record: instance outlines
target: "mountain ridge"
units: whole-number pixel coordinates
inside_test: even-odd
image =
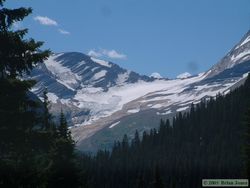
[[[138,118],[146,118],[150,123],[149,116],[153,120],[172,117],[177,113],[188,110],[191,103],[197,103],[201,100],[206,100],[211,97],[215,97],[218,93],[227,93],[245,79],[245,73],[250,72],[250,31],[243,38],[225,57],[206,72],[190,77],[171,80],[140,75],[132,71],[128,71],[113,63],[91,57],[87,55],[77,52],[70,52],[53,54],[48,60],[34,69],[29,77],[35,79],[39,82],[32,91],[40,97],[44,89],[48,88],[48,97],[52,101],[51,110],[54,114],[58,114],[63,108],[70,125],[75,125],[71,129],[72,135],[77,142],[77,146],[81,149],[91,150],[91,147],[98,148],[93,141],[100,142],[104,137],[108,146],[115,139],[119,138],[115,132],[111,137],[106,136],[111,134],[112,130],[116,130],[121,135],[127,132],[132,132],[136,127],[142,131],[150,129],[146,125],[143,127],[137,124]],[[129,125],[125,125],[123,121],[131,117],[137,117],[137,119]],[[101,138],[95,136],[102,131],[106,132]],[[87,148],[86,144],[90,145]]]
[[[207,78],[212,77],[226,69],[230,68],[242,62],[243,60],[246,61],[250,59],[250,50],[249,52],[250,44],[250,29],[237,44],[217,63],[210,68],[207,72]]]

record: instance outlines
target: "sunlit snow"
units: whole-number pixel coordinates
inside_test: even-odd
[[[136,113],[140,111],[140,109],[131,109],[126,112],[130,113]]]
[[[47,95],[47,96],[50,102],[51,101],[53,103],[57,103],[58,98],[57,95],[56,95],[53,93],[48,92]]]
[[[113,65],[109,64],[109,62],[102,60],[92,57],[91,56],[91,60],[103,66],[107,67],[111,67]]]
[[[193,75],[189,74],[191,73],[185,72],[177,76],[178,79],[184,79],[189,77]]]
[[[163,77],[159,74],[160,73],[155,72],[151,74],[150,77],[151,77],[159,79]]]
[[[120,121],[119,121],[115,123],[113,123],[113,124],[109,126],[109,128],[113,128],[114,127],[120,123]]]

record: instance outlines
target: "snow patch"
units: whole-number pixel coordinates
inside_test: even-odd
[[[57,100],[58,98],[56,94],[48,92],[47,95],[47,96],[50,102],[51,101],[53,103],[57,103]]]
[[[131,109],[126,112],[130,113],[137,113],[141,110],[139,109]]]
[[[248,73],[243,74],[243,78],[246,78],[250,73],[250,72],[246,72]]]
[[[232,61],[234,62],[248,55],[250,55],[250,50],[245,50],[247,51],[244,51],[241,53],[235,56],[233,55],[231,58]]]
[[[78,63],[77,66],[78,67],[82,66],[83,65],[87,63],[84,61],[82,61]]]
[[[114,127],[120,123],[120,121],[119,121],[115,123],[113,123],[113,124],[109,126],[109,128],[113,128]]]
[[[107,72],[106,70],[101,70],[100,72],[96,73],[93,77],[94,80],[97,80],[105,76]]]
[[[225,93],[222,94],[227,95],[229,92],[230,94],[230,89],[229,89],[223,92]]]
[[[119,85],[124,84],[122,83],[126,82],[129,77],[130,71],[126,71],[125,73],[119,74],[117,80],[116,78],[116,83]]]
[[[95,62],[96,63],[97,63],[102,66],[109,67],[113,66],[110,64],[109,63],[109,62],[103,60],[97,59],[93,57],[91,57],[91,60]]]
[[[250,41],[250,36],[249,36],[239,45],[242,46]]]
[[[190,107],[188,106],[186,107],[179,108],[175,111],[180,112],[186,110]]]
[[[87,88],[83,88],[82,90],[84,93],[93,94],[103,92],[103,88],[99,87],[85,87]],[[83,84],[82,87],[84,86]]]
[[[170,110],[167,111],[162,113],[158,112],[155,114],[160,115],[167,115],[172,113],[172,111]]]
[[[162,104],[156,104],[150,107],[153,108],[161,108],[165,106]]]
[[[74,90],[73,87],[77,85],[78,85],[78,81],[81,80],[81,76],[78,75],[74,73],[68,68],[63,66],[60,61],[56,61],[54,60],[62,54],[57,54],[59,55],[51,56],[44,62],[49,71],[54,75],[55,75],[56,79],[62,84],[68,88]]]

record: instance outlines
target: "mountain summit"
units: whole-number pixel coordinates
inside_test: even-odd
[[[225,57],[224,57],[208,71],[207,75],[207,79],[208,78],[212,77],[220,73],[225,70],[233,67],[236,65],[246,61],[250,60],[250,30],[249,30],[240,41],[237,45],[232,48]]]
[[[144,81],[153,81],[154,79],[147,76],[143,76],[131,71],[126,70],[113,63],[102,60],[77,52],[69,52],[56,54],[51,55],[44,63],[40,65],[32,72],[31,77],[36,77],[39,81],[41,86],[47,87],[49,91],[50,90],[56,91],[58,94],[58,90],[63,93],[60,96],[64,97],[64,92],[69,93],[75,94],[77,89],[78,90],[81,88],[100,88],[106,92],[109,88],[115,85],[121,85],[138,82],[139,80]]]

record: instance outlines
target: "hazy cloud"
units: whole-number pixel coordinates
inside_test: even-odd
[[[39,22],[40,24],[50,26],[58,26],[58,23],[54,20],[45,16],[38,16],[34,17],[34,20]]]
[[[94,50],[90,50],[88,53],[89,56],[95,57],[99,57],[104,56],[102,54]]]
[[[195,61],[191,61],[187,63],[187,67],[188,71],[192,72],[193,73],[197,73],[197,72],[199,69],[199,64]]]
[[[118,51],[111,49],[113,50],[101,49],[99,50],[90,50],[88,53],[88,55],[95,57],[107,57],[113,59],[125,59],[128,57],[125,54],[117,52]]]
[[[116,52],[118,51],[112,50],[102,50],[102,53],[108,57],[114,59],[126,59],[126,55],[121,53]]]
[[[58,29],[59,33],[63,34],[64,35],[70,35],[70,32],[67,31],[62,29]]]

